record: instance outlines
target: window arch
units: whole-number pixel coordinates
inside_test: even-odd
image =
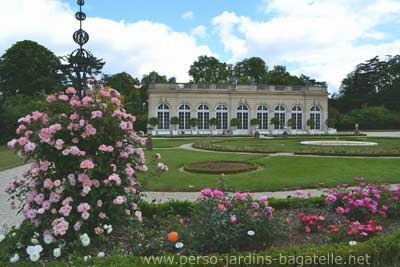
[[[226,105],[221,104],[216,107],[216,121],[217,119],[216,129],[224,129],[222,130],[228,129],[228,109]]]
[[[160,129],[169,129],[169,124],[170,110],[168,105],[164,104],[160,104],[157,108],[158,127]]]
[[[197,111],[198,125],[198,129],[209,129],[209,108],[207,105],[203,104],[199,106]]]
[[[274,115],[277,120],[277,124],[275,124],[275,129],[284,129],[284,128],[286,121],[286,109],[281,105],[280,105],[276,107],[274,111]]]
[[[185,130],[186,129],[190,129],[190,124],[191,110],[188,104],[182,104],[178,109],[179,127],[179,129]]]
[[[264,105],[260,105],[257,109],[257,119],[258,119],[260,123],[259,125],[259,129],[268,129],[268,108]]]
[[[292,127],[292,129],[296,130],[300,130],[304,127],[302,127],[303,123],[302,110],[300,106],[297,105],[293,107],[291,111]]]
[[[237,109],[237,119],[239,120],[239,124],[237,128],[238,129],[248,129],[249,122],[248,118],[249,118],[248,110],[247,106],[243,105],[240,105]]]
[[[320,107],[315,105],[315,106],[312,107],[310,111],[310,119],[313,123],[310,125],[310,129],[315,130],[320,130],[321,128],[321,111]]]

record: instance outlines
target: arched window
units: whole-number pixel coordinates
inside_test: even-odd
[[[217,120],[216,129],[224,129],[222,130],[228,129],[228,108],[224,105],[221,104],[216,107],[216,118]]]
[[[198,112],[197,116],[198,120],[198,129],[209,129],[209,107],[206,105],[200,105],[198,108]]]
[[[292,129],[296,130],[300,130],[304,127],[302,127],[303,123],[302,114],[302,110],[300,106],[294,106],[292,109],[291,113],[292,125]]]
[[[282,106],[277,106],[275,109],[274,114],[275,118],[276,118],[278,123],[276,124],[275,125],[275,129],[284,129],[284,128],[286,121],[286,116],[285,112],[286,112],[285,108]]]
[[[257,108],[257,118],[260,122],[259,127],[259,129],[268,129],[268,108],[264,105],[262,105]]]
[[[249,120],[248,119],[248,108],[244,105],[242,105],[237,108],[237,119],[239,120],[239,124],[237,128],[238,129],[248,129]]]
[[[169,121],[170,113],[169,106],[165,104],[160,104],[157,108],[158,127],[158,129],[169,129]]]
[[[186,129],[190,129],[190,123],[191,111],[189,106],[185,104],[179,106],[178,111],[179,125],[179,129],[185,130]]]
[[[311,129],[314,130],[320,130],[321,128],[321,109],[317,106],[313,106],[311,109],[310,115],[310,119],[313,123],[310,126]]]

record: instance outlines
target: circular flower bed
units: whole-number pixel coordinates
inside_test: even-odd
[[[200,173],[217,174],[221,173],[230,174],[248,172],[256,170],[259,166],[257,164],[250,162],[228,161],[216,161],[214,162],[191,163],[184,166],[184,170],[190,172]]]

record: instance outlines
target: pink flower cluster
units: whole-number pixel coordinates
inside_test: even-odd
[[[206,188],[201,190],[200,195],[198,201],[208,202],[212,202],[211,206],[212,205],[216,205],[216,210],[225,214],[229,214],[229,223],[234,224],[241,220],[236,213],[236,209],[239,207],[246,207],[246,216],[249,216],[253,218],[263,217],[266,218],[271,218],[273,214],[273,208],[269,206],[268,199],[266,196],[261,197],[259,201],[253,200],[252,195],[249,193],[244,194],[240,192],[235,192],[233,195],[225,193],[218,189],[214,189]]]
[[[336,206],[336,213],[352,216],[356,214],[363,214],[365,218],[356,218],[354,219],[366,220],[370,217],[376,215],[384,216],[389,208],[386,204],[395,193],[391,191],[384,185],[377,186],[373,184],[362,183],[358,186],[352,188],[347,185],[340,185],[334,189],[328,189],[326,199],[325,198],[326,203]],[[364,181],[364,179],[360,177],[356,177],[356,181]]]
[[[65,239],[67,245],[79,240],[79,236],[86,233],[90,235],[96,233],[103,234],[103,226],[122,221],[123,216],[132,216],[139,220],[143,219],[134,200],[139,198],[133,196],[138,193],[137,173],[147,170],[144,152],[141,146],[145,141],[143,132],[134,132],[136,117],[126,112],[122,105],[119,93],[112,89],[100,88],[90,88],[83,93],[84,97],[80,100],[74,87],[68,87],[65,92],[48,96],[42,111],[36,111],[20,119],[16,132],[18,137],[8,142],[8,148],[17,150],[19,154],[34,162],[22,179],[18,179],[9,184],[6,189],[12,199],[13,207],[16,208],[17,199],[22,198],[22,212],[34,227],[35,232],[46,233]],[[105,130],[110,126],[121,130],[111,132]],[[165,171],[168,167],[161,163],[158,167]]]
[[[320,215],[306,215],[303,213],[299,213],[298,216],[301,222],[305,225],[304,227],[304,231],[307,233],[321,232],[324,228],[323,224],[325,221],[325,217]]]

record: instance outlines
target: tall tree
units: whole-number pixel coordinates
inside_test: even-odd
[[[159,74],[158,72],[154,71],[153,71],[148,74],[144,75],[143,76],[141,80],[141,86],[140,90],[141,94],[141,98],[143,103],[147,103],[147,100],[148,96],[147,91],[151,82],[160,83],[166,83],[169,81],[168,80],[167,76]]]
[[[384,76],[383,80],[380,84],[379,93],[382,103],[386,108],[393,110],[400,111],[400,55],[396,55],[394,56],[389,56],[387,61],[385,62],[383,67],[382,76]]]
[[[366,105],[378,106],[382,104],[378,93],[385,82],[385,76],[384,72],[385,66],[384,62],[380,61],[378,57],[375,57],[363,63],[357,65],[354,71],[347,75],[346,79],[343,79],[338,98],[338,107],[341,112],[347,112],[353,109],[360,108]]]
[[[268,71],[265,79],[266,83],[276,85],[293,85],[291,86],[300,85],[305,85],[304,80],[296,76],[292,75],[287,71],[285,66],[281,65],[275,65],[272,70]]]
[[[250,57],[252,58],[247,58],[241,61],[236,63],[234,67],[234,74],[237,79],[239,84],[244,84],[249,83],[254,81],[256,83],[261,83],[264,79],[267,73],[267,69],[266,64],[264,60],[258,57]]]
[[[79,88],[78,73],[76,73],[76,69],[73,67],[78,64],[80,59],[77,57],[71,57],[71,55],[67,55],[62,57],[61,58],[63,62],[61,66],[60,71],[64,74],[66,78],[66,82],[68,85],[72,85],[77,88]],[[105,64],[105,62],[101,59],[97,58],[93,56],[86,59],[87,71],[86,75],[89,76],[95,76],[101,73],[102,70]],[[84,78],[86,77],[81,77]]]
[[[16,43],[5,52],[0,59],[0,92],[5,96],[9,95],[22,94],[31,96],[41,91],[46,93],[60,89],[62,85],[63,75],[59,74],[60,62],[58,57],[45,47],[33,41],[25,40]]]
[[[217,59],[213,57],[209,57],[204,55],[205,56],[199,56],[197,60],[190,66],[189,75],[193,77],[193,82],[198,83],[207,83],[211,84],[218,83],[223,83],[228,81],[232,74],[232,70],[230,66],[226,63],[222,63]]]

